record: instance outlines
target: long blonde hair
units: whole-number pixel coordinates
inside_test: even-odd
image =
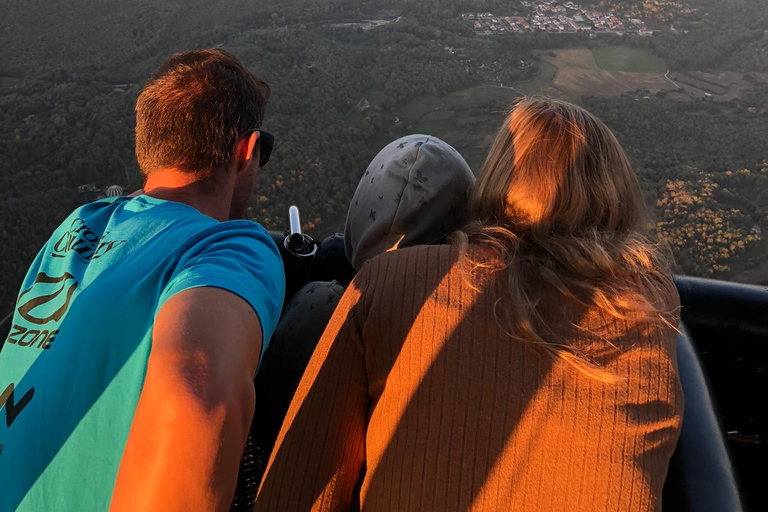
[[[454,236],[465,262],[470,262],[473,271],[506,272],[508,284],[496,304],[496,317],[510,336],[534,343],[598,380],[611,383],[617,378],[571,347],[559,342],[552,327],[553,318],[542,316],[541,301],[546,291],[571,302],[598,309],[611,317],[669,324],[671,311],[658,309],[633,283],[638,279],[652,290],[671,285],[671,276],[664,254],[647,236],[648,217],[638,182],[626,155],[615,136],[601,121],[585,110],[570,103],[548,99],[529,98],[519,101],[513,108],[493,143],[470,201],[470,223]],[[468,251],[470,244],[492,250],[493,258],[479,257],[480,251]]]

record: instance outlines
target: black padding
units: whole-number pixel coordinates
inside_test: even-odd
[[[357,273],[349,261],[345,251],[344,238],[343,234],[335,234],[323,240],[319,249],[312,268],[312,281],[338,281],[342,286],[347,287]]]
[[[697,330],[714,328],[734,334],[753,336],[760,340],[768,339],[768,322],[766,312],[768,304],[768,286],[751,285],[676,275],[675,280],[681,299],[683,320],[691,329],[695,336]]]
[[[300,258],[291,253],[285,246],[284,242],[286,235],[275,231],[270,231],[269,233],[279,250],[283,264],[286,282],[284,306],[296,292],[311,280],[311,271],[314,258]]]
[[[322,241],[314,257],[308,258],[299,258],[289,252],[284,246],[285,234],[275,231],[269,231],[270,235],[278,247],[282,258],[286,277],[286,284],[285,305],[296,292],[311,281],[336,281],[346,288],[357,273],[347,258],[345,251],[343,234],[331,235]]]
[[[679,372],[685,399],[684,415],[681,436],[671,461],[663,496],[663,509],[684,512],[742,512],[743,507],[736,478],[716,406],[706,373],[696,348],[685,325],[681,324],[677,342],[677,353]]]

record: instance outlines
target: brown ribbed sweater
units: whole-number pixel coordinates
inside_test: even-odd
[[[347,511],[363,468],[367,466],[359,497],[363,511],[658,511],[668,463],[679,435],[683,403],[676,369],[675,330],[609,318],[596,311],[574,311],[573,322],[596,335],[561,340],[578,347],[621,379],[617,384],[602,384],[531,344],[505,336],[492,311],[501,282],[485,283],[478,291],[467,285],[457,263],[457,250],[449,246],[426,246],[400,250],[377,257],[365,265],[341,301],[305,373],[282,428],[257,499],[256,511]],[[654,295],[657,304],[676,310],[679,300],[673,286],[663,285],[652,293],[637,286],[643,293]]]

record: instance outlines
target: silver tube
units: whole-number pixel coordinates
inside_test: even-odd
[[[287,239],[287,245],[290,250],[295,253],[302,253],[304,250],[304,236],[302,233],[298,206],[292,205],[289,209],[289,233]]]
[[[300,221],[299,210],[297,206],[293,205],[289,209],[289,234],[292,235],[297,234],[301,235],[302,234]]]

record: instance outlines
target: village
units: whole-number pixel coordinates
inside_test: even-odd
[[[480,35],[533,32],[541,31],[550,33],[607,32],[619,34],[634,33],[644,36],[653,36],[653,31],[648,29],[644,22],[639,19],[631,19],[624,22],[614,14],[596,11],[585,8],[571,1],[561,3],[554,0],[546,0],[532,1],[524,0],[520,2],[523,7],[530,9],[527,16],[516,14],[512,15],[498,16],[492,13],[466,13],[459,15],[462,20],[472,22],[475,32]]]

